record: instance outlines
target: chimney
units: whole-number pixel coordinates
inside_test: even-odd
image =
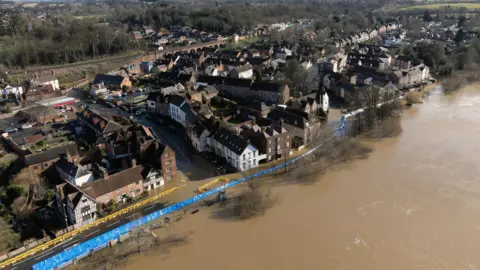
[[[103,176],[103,179],[107,179],[109,176],[107,169],[103,167],[100,167],[101,172]]]
[[[137,166],[137,163],[135,158],[133,158],[131,162],[132,162],[132,168]]]

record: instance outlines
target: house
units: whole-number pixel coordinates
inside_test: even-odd
[[[63,156],[55,163],[55,167],[59,175],[62,180],[70,183],[77,186],[81,186],[85,184],[94,180],[93,173],[85,166],[75,163],[71,158],[67,156]]]
[[[60,91],[55,91],[52,84],[48,84],[46,85],[31,87],[25,95],[25,99],[26,101],[31,103],[43,100],[61,96],[62,95]]]
[[[151,72],[154,67],[154,63],[152,62],[147,62],[145,61],[140,64],[140,68],[141,72],[146,73],[146,74]]]
[[[303,96],[300,98],[287,102],[287,105],[298,110],[300,110],[310,115],[316,115],[327,116],[329,109],[329,98],[327,93],[322,89],[311,94]]]
[[[266,158],[266,155],[261,155],[256,147],[249,142],[238,135],[234,131],[222,126],[214,133],[211,139],[211,144],[210,149],[217,155],[224,158],[228,163],[240,171],[244,171],[258,166],[260,161]]]
[[[403,69],[393,72],[392,81],[393,83],[397,84],[400,88],[412,86],[416,84],[423,83],[430,77],[429,67],[423,64],[421,64],[407,69]]]
[[[401,55],[394,58],[392,60],[392,67],[400,69],[408,69],[412,67],[412,62],[407,56]]]
[[[112,162],[116,160],[128,162],[133,168],[137,163],[145,165],[148,164],[160,172],[164,180],[168,182],[176,178],[176,169],[175,152],[168,146],[161,143],[155,138],[151,129],[142,125],[134,124],[127,128],[113,133],[105,139],[105,151],[107,155]]]
[[[128,77],[117,75],[97,74],[95,78],[92,83],[94,84],[98,84],[103,83],[107,88],[114,89],[123,89],[124,87],[128,88],[132,88],[132,83]]]
[[[253,80],[249,79],[237,78],[225,78],[223,81],[223,85],[219,85],[216,87],[219,87],[220,91],[224,93],[227,93],[232,96],[235,97],[247,98],[250,94],[250,87],[253,81]]]
[[[91,89],[90,87],[90,92],[89,92],[91,96],[95,98],[100,96],[104,96],[108,95],[108,90],[106,86],[105,86],[103,82],[96,84],[92,84]]]
[[[135,40],[139,40],[143,38],[143,34],[139,31],[132,31],[133,39]]]
[[[245,78],[245,79],[254,77],[253,76],[253,69],[251,65],[249,64],[244,64],[246,65],[239,66],[235,68],[230,72],[230,76],[233,78]]]
[[[67,219],[68,225],[73,225],[77,228],[84,226],[93,222],[96,220],[97,206],[95,199],[85,193],[76,186],[68,182],[66,182],[56,186],[54,201],[52,205],[61,220]]]
[[[283,127],[290,132],[291,144],[291,148],[299,147],[311,143],[314,135],[321,127],[321,123],[314,117],[310,117],[307,113],[297,110],[288,110],[281,108],[276,108],[270,112],[267,116],[267,118],[276,123],[283,120]]]
[[[169,108],[168,97],[161,92],[157,91],[158,92],[150,92],[147,98],[147,108],[148,112],[150,112],[158,114],[164,116],[169,116]]]
[[[19,116],[26,120],[30,122],[45,123],[52,122],[60,117],[57,110],[49,106],[38,105],[23,109],[18,112],[18,116]]]
[[[204,74],[208,76],[217,76],[219,75],[219,71],[216,65],[212,64],[214,65],[210,65],[205,68]]]
[[[209,86],[205,86],[199,87],[198,91],[202,94],[202,97],[204,102],[207,102],[214,97],[218,95],[219,91],[215,86],[207,85]]]
[[[82,187],[83,192],[95,200],[98,204],[105,204],[112,200],[118,202],[122,202],[126,201],[128,197],[133,198],[137,197],[144,192],[144,181],[147,182],[147,176],[154,175],[158,177],[152,179],[148,179],[148,183],[153,183],[155,185],[160,186],[164,184],[159,174],[151,173],[152,167],[139,165],[121,171],[112,175],[105,175],[103,179],[91,182],[83,186]]]
[[[119,130],[123,129],[123,126],[116,122],[112,120],[102,116],[90,109],[88,109],[77,113],[77,119],[79,126],[83,128],[84,132],[84,136],[91,141],[98,141],[98,138],[104,138],[109,135]]]
[[[279,104],[285,104],[289,100],[290,96],[290,90],[287,84],[274,83],[268,82],[253,82],[250,87],[251,93],[256,98],[262,101],[274,103]]]
[[[201,152],[210,151],[208,139],[209,141],[210,137],[211,133],[203,123],[198,123],[192,127],[192,130],[189,134],[190,139],[193,146],[196,150],[197,152]]]
[[[24,93],[22,85],[7,85],[3,88],[2,93],[5,96],[12,95],[19,96],[23,94]]]
[[[186,114],[182,108],[183,107],[188,105],[186,101],[185,97],[177,95],[172,95],[169,101],[169,113],[171,118],[185,127],[186,118]]]
[[[266,127],[264,126],[261,127],[257,125],[252,126],[248,126],[242,131],[242,135],[249,139],[252,144],[258,149],[261,154],[266,154],[266,163],[281,158],[290,154],[291,146],[290,133],[282,126],[284,121],[280,121],[278,124],[274,124]]]
[[[35,76],[34,79],[30,80],[30,87],[34,87],[51,85],[53,90],[55,91],[60,89],[60,87],[58,79],[52,74],[52,75],[43,76],[39,77],[35,72]]]
[[[32,175],[40,175],[64,155],[68,157],[70,161],[75,162],[79,158],[77,149],[77,145],[74,143],[69,143],[69,144],[48,149],[42,152],[28,155],[24,156],[24,163],[27,168]]]

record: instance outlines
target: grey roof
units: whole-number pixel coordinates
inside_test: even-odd
[[[93,84],[104,83],[104,84],[121,85],[125,77],[118,75],[99,74],[98,73],[93,81]]]
[[[48,150],[40,153],[34,154],[29,155],[25,156],[25,162],[26,166],[34,165],[53,160],[58,159],[62,156],[61,155],[65,154],[67,149],[71,156],[72,155],[78,155],[77,146],[75,143],[69,143],[69,144],[48,149]]]
[[[223,126],[213,135],[214,139],[238,155],[242,154],[249,144],[248,141],[247,141],[236,134],[232,131]]]
[[[280,121],[278,120],[283,119],[285,123],[298,127],[303,129],[307,120],[304,116],[297,114],[292,113],[281,109],[275,109],[268,114],[268,118],[275,121]]]
[[[278,93],[282,91],[285,86],[285,84],[274,83],[266,82],[253,82],[251,86],[250,87],[251,90],[258,91],[263,91],[276,92]]]
[[[79,166],[74,163],[69,161],[65,158],[60,158],[56,163],[55,165],[64,172],[74,178],[80,177],[88,174],[88,170],[84,169],[83,167]]]
[[[185,97],[178,95],[171,95],[170,99],[170,103],[178,107],[180,107],[185,101]]]

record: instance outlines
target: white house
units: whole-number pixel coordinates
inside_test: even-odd
[[[186,114],[182,107],[188,105],[184,97],[177,95],[172,95],[169,105],[169,114],[172,119],[181,124],[185,127],[186,123]]]
[[[31,88],[32,87],[39,86],[52,85],[53,89],[55,90],[59,90],[60,88],[58,79],[53,75],[44,76],[40,77],[39,78],[37,74],[35,74],[35,78],[30,81]]]
[[[146,174],[146,175],[142,183],[143,183],[143,187],[145,191],[149,191],[159,187],[163,186],[165,183],[164,179],[162,175],[159,171],[152,168],[150,168]]]
[[[3,95],[8,95],[12,94],[17,96],[23,94],[23,87],[21,85],[15,86],[7,85],[3,90]]]
[[[207,68],[205,70],[205,75],[212,76],[218,76],[219,74],[219,73],[218,69],[216,65],[209,65],[211,66],[207,66]]]
[[[247,64],[240,66],[233,68],[233,69],[230,74],[232,78],[249,78],[253,77],[253,68],[251,65]]]
[[[59,175],[61,179],[70,183],[77,186],[81,186],[85,184],[94,180],[93,173],[83,166],[79,165],[67,160],[67,158],[61,158],[56,162],[55,166]]]
[[[98,84],[93,84],[90,89],[90,95],[93,97],[97,97],[101,95],[106,95],[108,94],[108,90],[106,86],[105,86],[103,82]]]
[[[211,142],[210,138],[209,138],[211,134],[209,130],[204,126],[200,124],[198,124],[193,127],[191,132],[189,133],[192,144],[197,151],[200,152],[209,151],[211,150],[210,146]]]
[[[235,132],[224,127],[220,127],[220,129],[215,133],[211,139],[211,147],[213,152],[222,157],[231,165],[240,171],[244,171],[258,166],[260,161],[261,160],[266,159],[266,154],[260,155],[258,149],[253,145],[236,134]]]

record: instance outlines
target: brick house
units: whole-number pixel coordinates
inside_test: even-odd
[[[252,144],[258,149],[261,154],[266,154],[266,162],[269,162],[289,155],[291,148],[290,135],[288,131],[283,127],[283,121],[279,121],[278,124],[274,124],[267,127],[263,126],[261,127],[257,125],[247,128],[242,131],[242,135],[249,139]]]
[[[289,100],[290,96],[290,90],[287,84],[272,83],[266,82],[253,82],[250,87],[251,93],[253,95],[260,100],[280,104],[285,104]]]
[[[125,85],[125,87],[130,88],[132,87],[132,83],[128,77],[125,77],[118,75],[98,74],[97,74],[94,80],[93,79],[93,84],[98,84],[103,83],[107,88],[112,89],[122,89]]]
[[[35,175],[39,176],[59,159],[64,155],[68,156],[69,161],[75,162],[79,157],[77,149],[77,145],[74,143],[69,143],[69,144],[48,149],[48,150],[39,153],[27,155],[24,158],[24,164],[28,169],[31,175]]]

